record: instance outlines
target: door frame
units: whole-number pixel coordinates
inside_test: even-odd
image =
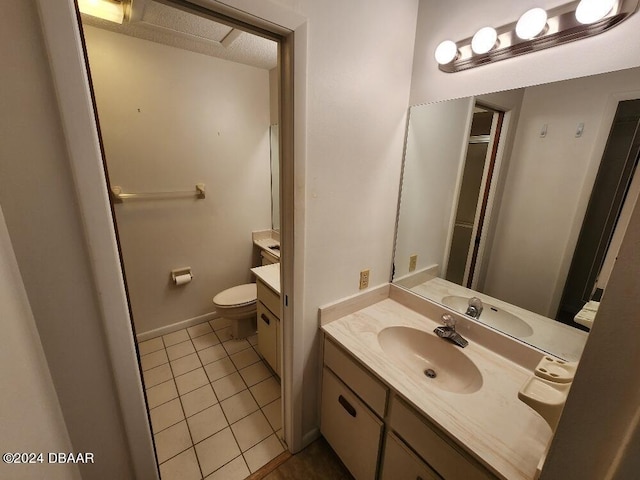
[[[123,276],[103,161],[79,24],[80,20],[74,0],[37,0],[43,32],[69,156],[69,160],[76,190],[79,212],[86,237],[106,343],[132,464],[136,478],[158,478],[158,470],[139,367],[138,355]],[[244,0],[183,0],[188,4],[274,34],[281,38],[280,101],[281,141],[281,241],[283,246],[281,269],[283,310],[284,374],[282,378],[285,440],[293,453],[303,447],[302,416],[302,380],[304,360],[302,326],[295,325],[294,318],[302,318],[304,278],[303,268],[304,250],[304,191],[293,187],[304,182],[305,148],[306,60],[307,18],[271,1],[252,2]]]

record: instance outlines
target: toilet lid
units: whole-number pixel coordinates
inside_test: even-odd
[[[219,293],[213,298],[213,303],[219,306],[236,306],[255,302],[257,297],[257,289],[255,283],[251,283],[233,287]]]

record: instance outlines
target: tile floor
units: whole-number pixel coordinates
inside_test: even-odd
[[[139,351],[159,466],[162,480],[191,480],[244,479],[284,451],[282,433],[280,383],[257,352],[257,335],[244,340],[232,340],[227,320],[218,319],[139,343]]]

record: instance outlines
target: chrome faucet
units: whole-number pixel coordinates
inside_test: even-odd
[[[468,341],[461,336],[460,334],[456,332],[455,326],[457,322],[450,314],[443,314],[441,318],[445,326],[440,326],[435,329],[434,332],[438,337],[448,340],[462,348],[466,347],[468,345]]]
[[[477,319],[479,318],[483,310],[483,304],[480,299],[476,297],[469,298],[468,307],[465,313],[467,315]]]

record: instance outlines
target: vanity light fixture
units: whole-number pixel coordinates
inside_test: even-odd
[[[457,46],[454,41],[449,40],[445,40],[439,44],[435,51],[435,57],[436,61],[440,64],[445,64],[449,63],[455,59],[458,55],[458,50]]]
[[[521,39],[525,40],[529,40],[534,38],[546,31],[548,27],[547,22],[548,14],[543,8],[533,8],[524,13],[517,22],[515,31],[517,36]]]
[[[119,24],[123,23],[125,16],[125,5],[123,1],[115,0],[78,0],[78,7],[81,13],[96,17]]]
[[[614,0],[582,0],[579,4],[576,10],[576,19],[582,24],[591,24],[602,19],[611,12],[617,2]]]
[[[576,0],[548,11],[541,8],[533,8],[524,13],[518,21],[498,28],[484,27],[477,31],[474,36],[458,42],[448,40],[440,43],[436,49],[436,61],[443,72],[452,73],[480,66],[599,34],[619,24],[637,10],[640,0]]]
[[[471,45],[472,51],[476,54],[484,54],[488,52],[493,49],[496,45],[498,37],[497,31],[491,27],[483,27],[475,33],[472,38]]]

